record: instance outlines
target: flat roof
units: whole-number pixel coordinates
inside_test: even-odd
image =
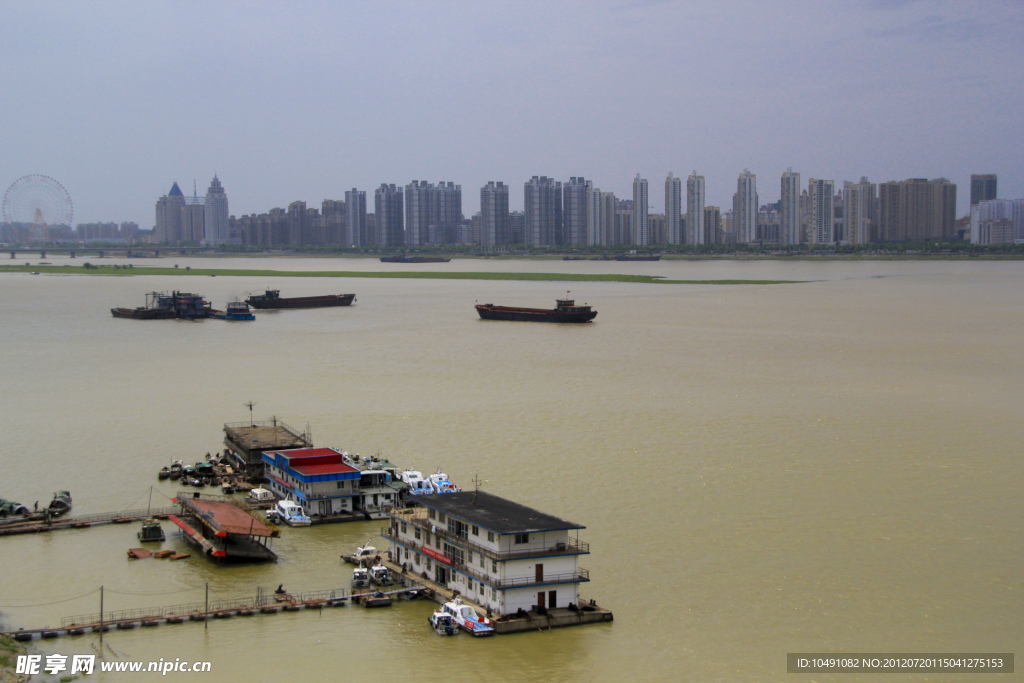
[[[560,530],[583,529],[587,527],[558,517],[544,513],[529,507],[483,491],[422,495],[416,496],[414,502],[439,511],[456,518],[500,534],[509,534]]]
[[[215,529],[229,533],[268,537],[272,535],[272,531],[260,521],[232,503],[192,498],[184,498],[179,501],[183,506],[191,509]]]

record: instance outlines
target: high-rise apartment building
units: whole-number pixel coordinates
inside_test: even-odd
[[[346,232],[345,225],[346,215],[345,204],[343,200],[330,200],[326,199],[322,201],[321,214],[324,223],[325,243],[330,244],[344,244],[346,241]]]
[[[671,244],[682,244],[686,241],[683,236],[682,225],[682,182],[680,178],[674,177],[673,173],[669,172],[665,184],[665,216],[667,241]]]
[[[587,244],[589,234],[590,202],[592,191],[592,183],[581,177],[571,177],[569,181],[562,186],[562,205],[563,217],[562,244],[573,245]]]
[[[983,201],[995,200],[997,197],[997,174],[971,174],[970,199],[970,204],[972,207]]]
[[[310,227],[306,204],[304,201],[294,201],[288,205],[287,215],[288,217],[288,245],[301,245],[309,243],[308,235]]]
[[[456,235],[463,220],[461,185],[457,185],[450,181],[440,181],[437,186],[438,222],[435,230],[431,230],[430,242],[434,244],[444,244],[456,242]]]
[[[733,198],[733,221],[732,232],[735,240],[741,243],[751,243],[757,239],[757,216],[759,204],[756,186],[756,176],[746,169],[739,176],[737,182],[737,190]]]
[[[489,181],[480,191],[481,220],[480,227],[480,247],[486,247],[500,246],[509,244],[509,198],[508,187],[502,182]]]
[[[593,182],[588,182],[587,237],[587,244],[595,245],[611,244],[614,240],[616,212],[617,208],[614,193],[610,192],[602,192],[599,188],[593,187]]]
[[[722,218],[719,206],[705,206],[703,211],[705,240],[702,244],[718,244],[722,243]]]
[[[206,241],[213,245],[220,245],[228,242],[230,237],[229,220],[229,203],[224,189],[216,174],[215,174],[206,194],[204,210],[205,214],[204,218]]]
[[[834,185],[833,180],[825,180],[810,178],[808,188],[808,192],[811,202],[811,241],[815,244],[835,244],[834,228],[835,214],[833,201]]]
[[[562,190],[561,183],[545,176],[533,176],[524,186],[525,244],[532,246],[548,246],[561,243],[562,221]]]
[[[650,234],[648,217],[649,207],[648,180],[643,179],[638,172],[634,179],[633,190],[632,238],[627,243],[643,246],[649,245]]]
[[[782,244],[795,245],[802,243],[802,226],[800,206],[800,196],[801,192],[800,181],[800,173],[794,172],[790,168],[782,174],[781,180],[779,213],[780,225],[780,240]]]
[[[993,199],[979,202],[976,206],[971,206],[970,221],[970,240],[972,244],[987,245],[1012,243],[1016,240],[1024,239],[1024,199],[1008,200]]]
[[[354,246],[365,246],[367,242],[367,219],[366,192],[353,189],[345,192],[347,238],[346,242]]]
[[[875,184],[869,182],[867,177],[862,177],[859,183],[844,182],[843,199],[843,212],[844,240],[847,244],[856,245],[863,245],[871,243],[877,239],[875,235],[877,227],[877,192]]]
[[[393,184],[382,184],[375,191],[376,240],[371,242],[380,246],[391,247],[403,245],[405,241],[405,235],[403,229],[403,196],[402,189]]]
[[[439,222],[440,203],[437,188],[426,180],[415,180],[405,186],[405,244],[411,247],[416,247],[429,243],[431,226],[436,226]]]
[[[687,180],[687,204],[684,241],[693,244],[708,244],[714,240],[709,239],[708,229],[705,222],[705,178],[694,170]]]
[[[878,225],[879,239],[886,241],[912,241],[953,239],[956,228],[956,185],[943,178],[932,180],[919,178],[902,181],[890,181],[878,185]]]
[[[182,230],[182,215],[185,204],[185,198],[178,185],[175,181],[168,194],[157,200],[156,207],[155,237],[158,242],[167,243],[177,243],[183,241]]]

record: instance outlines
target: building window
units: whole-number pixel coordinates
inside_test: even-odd
[[[419,527],[415,527],[414,530],[414,536],[417,540],[421,539],[421,531]]]
[[[472,527],[472,534],[475,536],[479,536],[479,530],[478,526],[474,525]]]
[[[485,559],[483,555],[481,553],[480,558],[480,566],[481,568],[485,568]]]
[[[492,544],[495,540],[495,535],[494,533],[489,531],[488,534],[488,542],[492,542]]]
[[[439,511],[437,514],[437,518],[440,523],[445,523],[446,521],[446,517],[444,513]]]
[[[428,516],[431,520],[435,518],[435,513],[433,509],[432,508],[428,508]]]
[[[401,526],[401,533],[406,535],[407,531],[407,523],[402,521]]]
[[[498,571],[497,561],[492,561],[492,573],[496,575],[497,575]]]
[[[468,562],[471,563],[472,563],[474,559],[473,555],[473,551],[468,551]]]
[[[515,534],[514,543],[517,544],[525,544],[529,543],[529,533],[524,533],[522,534]]]

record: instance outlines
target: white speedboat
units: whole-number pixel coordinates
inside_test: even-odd
[[[286,499],[277,502],[271,510],[285,523],[291,526],[309,526],[311,522],[310,518],[305,515],[301,507],[297,503]]]
[[[443,604],[443,611],[452,616],[457,625],[475,636],[489,636],[495,633],[491,620],[476,613],[472,606],[464,604],[459,597]]]
[[[369,569],[370,579],[376,586],[387,586],[393,584],[393,579],[387,567],[379,564],[373,566]]]
[[[424,479],[421,472],[413,470],[405,470],[400,476],[400,480],[409,486],[408,494],[412,495],[416,495],[433,492],[428,481]]]
[[[352,583],[352,588],[363,588],[369,586],[369,574],[368,570],[362,567],[357,567],[353,570]]]
[[[428,619],[428,621],[432,627],[438,634],[447,636],[458,635],[459,629],[452,616],[443,610],[439,609],[432,614]]]
[[[453,493],[460,491],[449,479],[447,474],[440,471],[439,467],[437,472],[429,476],[427,481],[433,493]]]

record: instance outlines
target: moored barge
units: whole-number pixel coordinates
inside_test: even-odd
[[[402,255],[386,256],[380,257],[380,261],[386,263],[445,263],[450,262],[451,258],[439,257],[416,256]]]
[[[499,306],[489,303],[475,305],[480,318],[487,320],[522,321],[566,323],[584,323],[589,322],[595,318],[597,314],[590,305],[576,305],[573,299],[557,299],[555,309],[540,309],[516,307]]]
[[[301,297],[280,297],[280,290],[273,290],[267,289],[263,295],[250,295],[245,302],[251,307],[259,309],[283,309],[346,306],[350,305],[355,299],[355,293],[344,294],[324,295]]]

